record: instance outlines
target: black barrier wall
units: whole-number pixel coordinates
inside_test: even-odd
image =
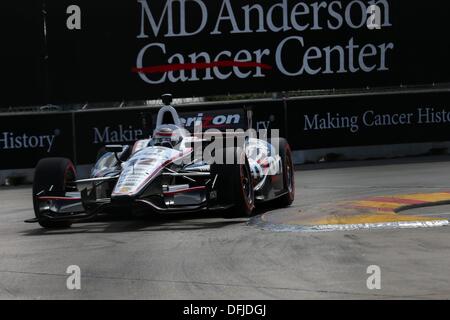
[[[202,96],[231,93],[273,91],[412,85],[450,82],[450,42],[446,36],[450,17],[450,2],[446,0],[431,0],[426,2],[398,0],[343,0],[329,1],[307,0],[170,0],[162,1],[140,0],[27,0],[23,2],[2,4],[1,32],[3,45],[0,54],[5,89],[1,106],[29,104],[135,100],[155,98],[168,91],[176,93],[179,97]]]
[[[82,111],[67,113],[48,113],[38,114],[6,115],[0,116],[0,169],[34,168],[40,158],[58,156],[70,158],[78,165],[91,164],[96,161],[98,151],[106,144],[133,144],[136,140],[147,138],[151,133],[155,123],[158,108],[134,108],[97,111]],[[217,129],[222,131],[229,129],[247,128],[248,124],[246,110],[250,109],[254,110],[253,124],[255,129],[269,129],[279,128],[283,136],[284,110],[282,101],[278,100],[264,101],[202,104],[177,107],[180,116],[187,129],[192,129],[194,123],[200,121],[204,129]]]
[[[429,142],[450,141],[450,92],[437,92],[433,93],[384,94],[380,95],[368,94],[331,97],[327,96],[309,99],[287,99],[288,129],[288,138],[293,149],[298,150],[338,147],[376,145],[421,142]]]
[[[0,169],[5,169],[34,168],[37,163],[41,158],[59,156],[74,159],[74,148],[72,118],[71,114],[66,113],[64,114],[42,114],[0,115]]]
[[[194,104],[176,107],[180,115],[189,130],[196,121],[201,121],[205,129],[225,129],[248,128],[247,110],[253,110],[253,129],[279,129],[280,135],[287,138],[293,150],[307,150],[325,148],[427,142],[450,141],[450,92],[429,92],[427,93],[407,93],[348,95],[266,100],[244,101],[239,102]],[[80,111],[69,113],[55,113],[0,116],[0,169],[25,168],[33,168],[41,157],[58,156],[72,158],[76,164],[90,164],[95,162],[99,149],[106,144],[131,144],[150,135],[154,126],[158,108],[135,108],[100,111]]]

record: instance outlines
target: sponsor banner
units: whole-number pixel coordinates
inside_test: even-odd
[[[76,155],[76,160],[77,164],[88,164],[95,163],[99,150],[107,144],[131,144],[140,139],[144,139],[148,137],[150,133],[150,128],[145,124],[151,124],[153,116],[152,110],[148,108],[137,108],[135,109],[128,109],[104,111],[94,111],[78,112],[74,113],[74,120],[76,131],[75,135]]]
[[[21,1],[1,1],[0,6],[0,32],[2,44],[0,52],[0,77],[2,85],[0,108],[4,108],[27,105],[39,105],[45,103],[45,88],[46,82],[45,61],[44,31],[42,10],[43,8],[43,0],[25,0]]]
[[[178,97],[246,92],[279,91],[294,89],[320,89],[410,85],[450,81],[450,43],[443,35],[448,28],[447,22],[450,18],[450,3],[446,0],[431,0],[426,3],[410,1],[386,0],[345,0],[325,1],[303,0],[169,0],[163,1],[141,0],[57,0],[46,0],[47,22],[47,38],[52,102],[89,101],[102,101],[158,98],[169,89]]]
[[[71,114],[30,114],[26,115],[0,115],[0,169],[11,169],[30,168],[34,167],[41,158],[50,157],[62,157],[73,158],[72,129]]]
[[[250,127],[258,131],[265,130],[278,129],[281,135],[285,134],[285,128],[284,123],[285,119],[284,104],[282,100],[261,100],[259,101],[229,102],[225,102],[195,105],[181,106],[177,109],[181,119],[186,128],[192,132],[194,128],[194,124],[201,122],[203,130],[212,129],[216,129],[223,131],[230,129],[249,129]],[[252,115],[251,120],[246,112],[251,111]]]
[[[193,111],[190,107],[189,111],[182,108],[179,109],[179,113],[180,119],[183,124],[190,132],[194,132],[194,126],[200,126],[201,124],[202,131],[213,129],[224,131],[228,129],[247,129],[246,115],[243,107],[231,109],[196,109],[195,106]]]
[[[293,149],[299,150],[351,146],[376,145],[421,142],[450,141],[450,92],[441,92],[439,93],[413,93],[374,95],[366,94],[358,96],[336,97],[323,97],[307,99],[287,99],[288,133],[289,141]]]
[[[204,129],[248,129],[247,111],[252,109],[252,128],[258,130],[267,130],[278,129],[280,137],[286,137],[294,150],[340,147],[422,142],[450,141],[450,92],[433,93],[401,93],[377,95],[371,94],[344,96],[328,96],[298,99],[247,101],[243,102],[196,104],[175,107],[189,130],[196,121],[201,121],[205,125]],[[152,132],[158,108],[143,108],[138,108],[60,113],[9,115],[0,115],[0,169],[33,168],[40,158],[58,156],[71,158],[76,164],[93,164],[96,160],[98,151],[106,144],[133,144],[136,140],[148,138]]]
[[[278,135],[281,137],[286,137],[285,112],[285,105],[284,101],[280,100],[272,100],[268,101],[260,102],[249,104],[251,108],[253,114],[252,121],[252,127],[258,132],[261,130],[267,130],[270,138],[270,130],[278,130]]]

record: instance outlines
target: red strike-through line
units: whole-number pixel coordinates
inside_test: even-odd
[[[272,66],[266,64],[254,62],[245,62],[226,60],[228,61],[219,61],[207,63],[195,63],[175,64],[154,66],[148,67],[138,68],[136,67],[132,68],[132,72],[137,73],[163,73],[173,71],[187,70],[200,69],[206,69],[216,67],[230,67],[253,68],[259,68],[267,70],[271,70]]]

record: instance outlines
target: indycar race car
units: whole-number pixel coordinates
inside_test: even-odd
[[[288,206],[293,202],[295,190],[293,163],[289,145],[284,138],[270,139],[270,143],[263,139],[246,136],[238,143],[229,147],[228,141],[240,140],[237,134],[223,134],[221,138],[226,146],[221,148],[210,148],[213,140],[203,133],[191,133],[184,127],[176,110],[171,104],[170,95],[166,95],[163,100],[164,104],[158,112],[155,128],[151,137],[136,142],[132,145],[107,145],[93,167],[89,178],[77,180],[75,168],[71,161],[65,158],[44,158],[36,165],[33,186],[33,202],[35,217],[25,222],[38,222],[43,228],[55,228],[68,227],[74,222],[92,218],[99,214],[106,214],[123,210],[142,213],[158,213],[212,211],[219,210],[226,217],[251,216],[257,204],[269,201],[280,207]],[[209,150],[210,157],[203,156]],[[219,141],[216,136],[214,141]]]

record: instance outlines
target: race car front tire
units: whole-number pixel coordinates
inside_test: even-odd
[[[69,221],[53,221],[43,218],[42,217],[42,212],[40,211],[38,198],[42,191],[47,196],[64,196],[68,188],[74,186],[70,184],[76,180],[76,172],[73,164],[69,159],[63,158],[45,158],[39,161],[35,169],[32,192],[33,190],[33,204],[35,215],[39,220],[39,224],[44,228],[66,228],[70,227],[72,223]]]
[[[232,206],[224,211],[224,217],[228,218],[243,217],[251,216],[254,210],[255,204],[255,199],[250,168],[245,152],[240,148],[226,148],[223,152],[224,157],[223,164],[215,163],[211,165],[211,171],[213,174],[217,174],[217,191],[219,201]],[[232,154],[232,157],[228,156],[228,159],[232,158],[235,162],[232,164],[225,163],[227,155]]]

